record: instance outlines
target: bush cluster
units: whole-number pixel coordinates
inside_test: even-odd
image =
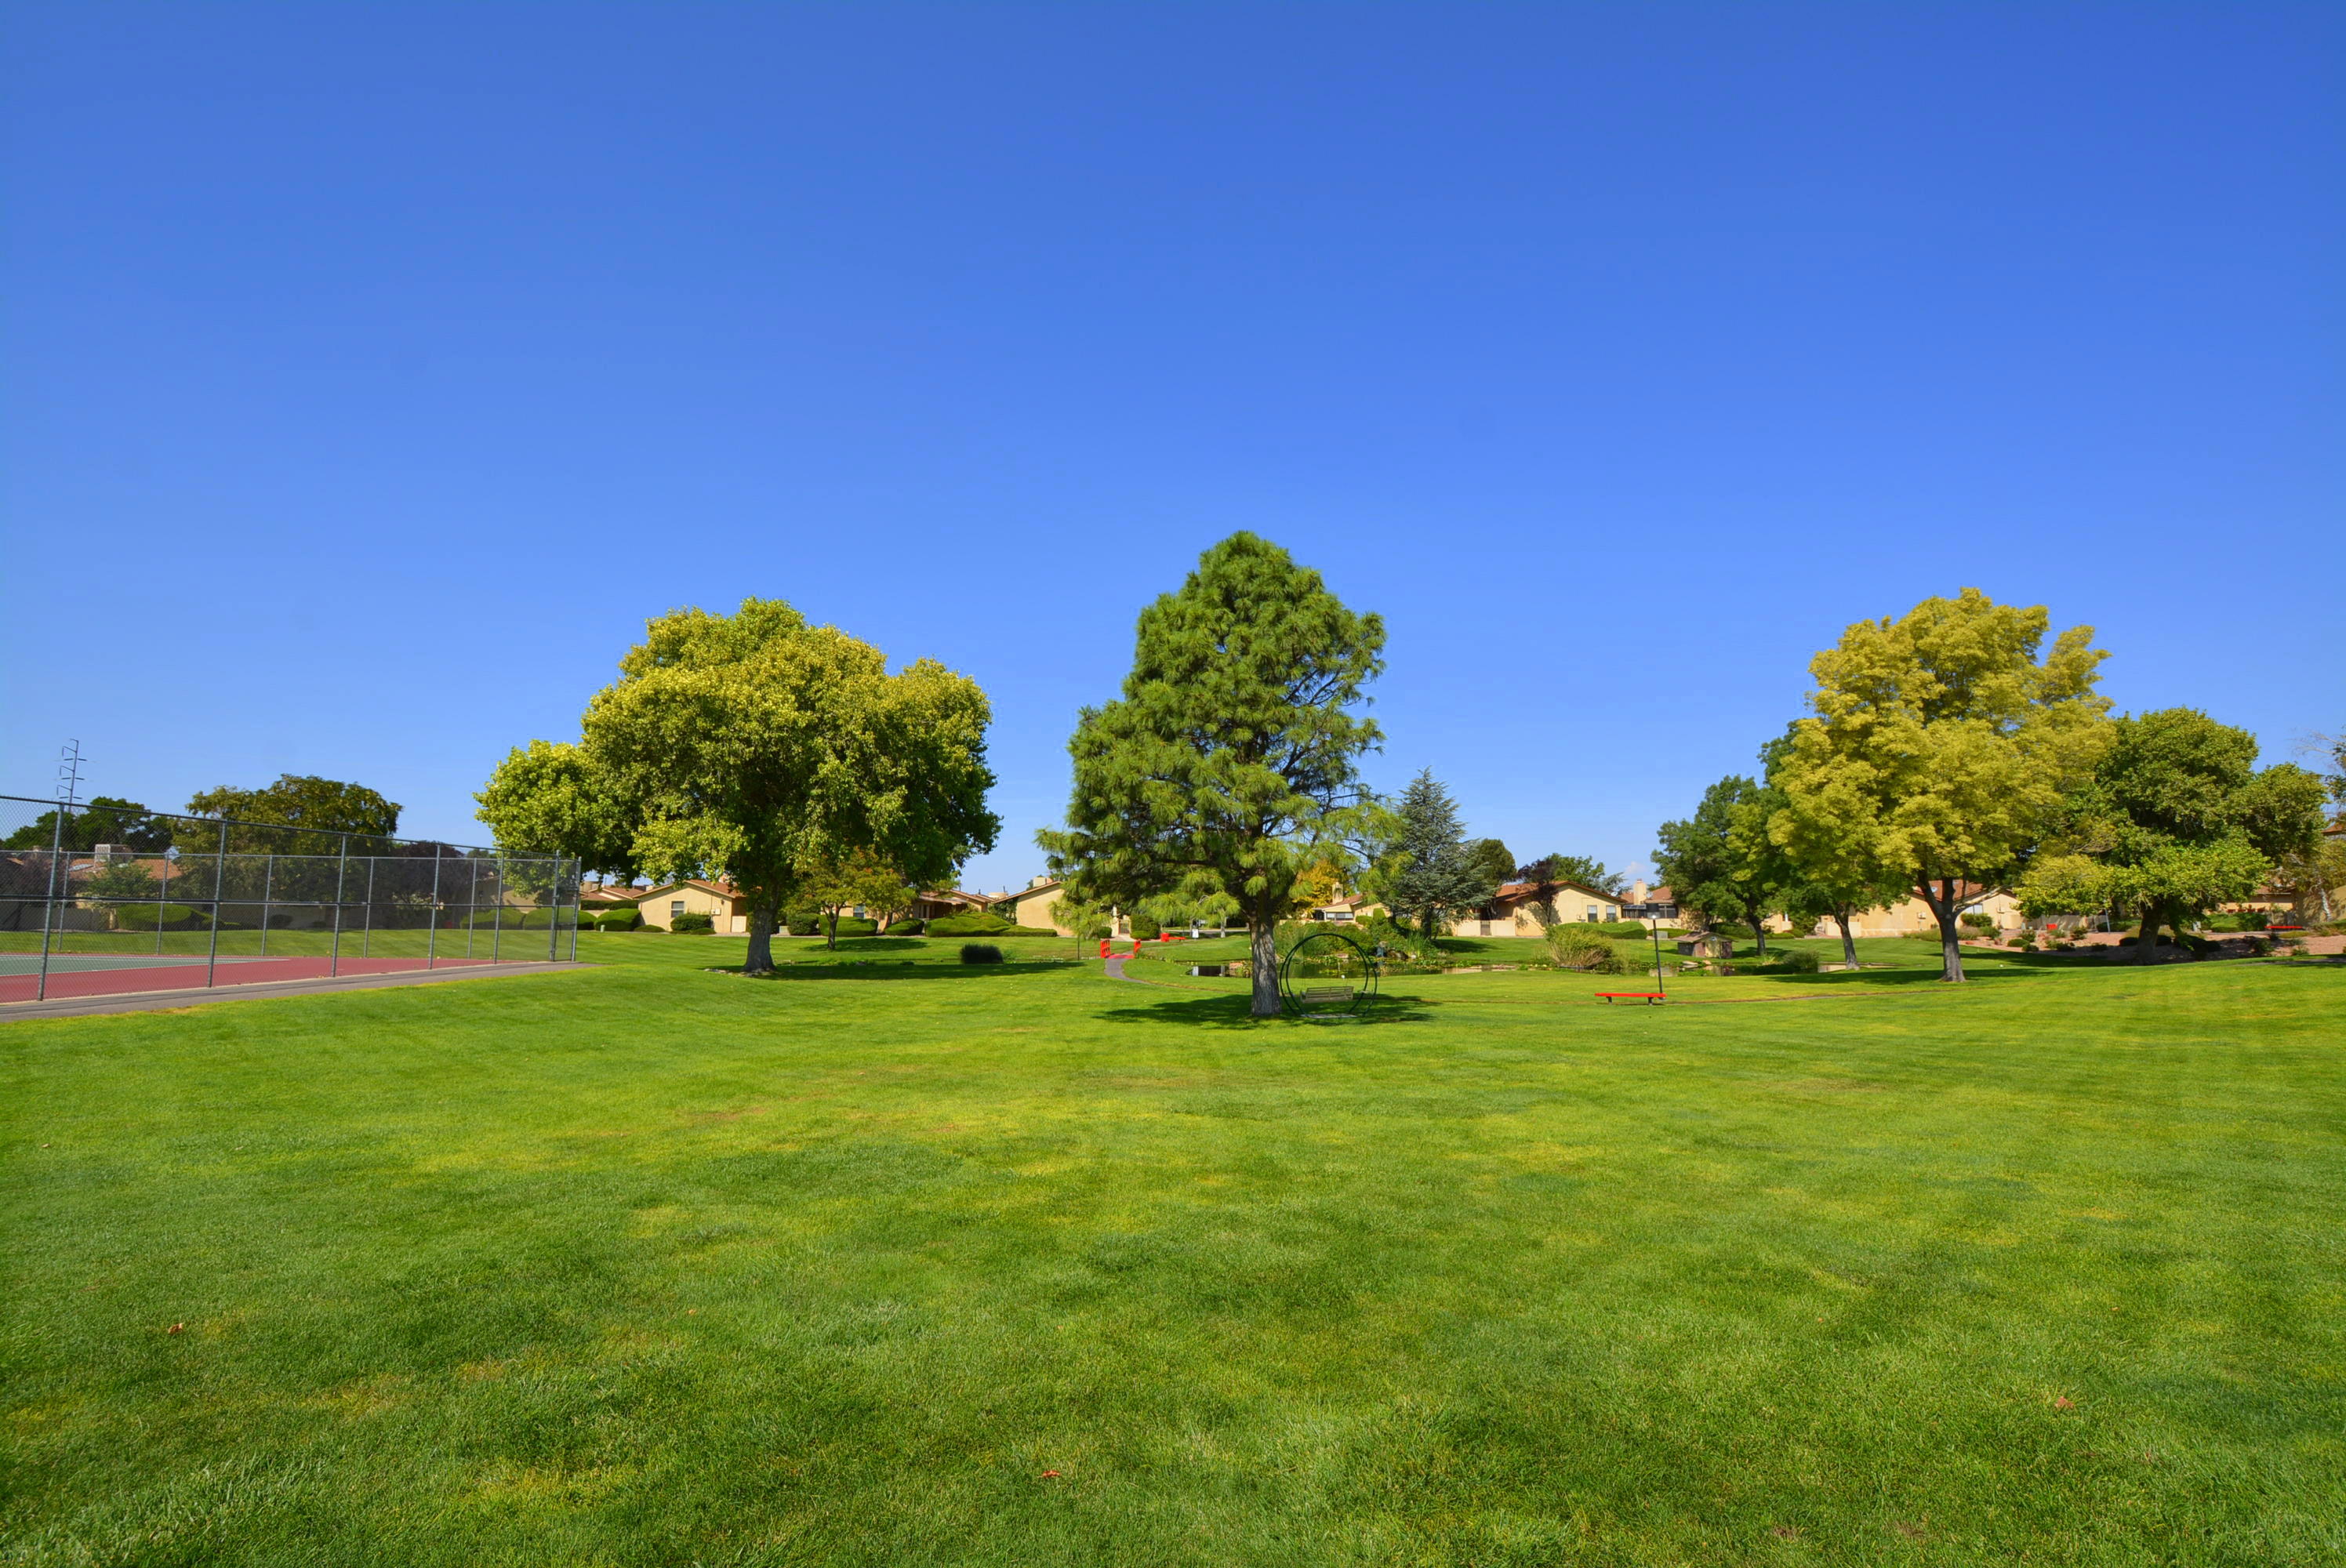
[[[153,903],[114,905],[114,919],[118,929],[137,931],[174,930],[208,927],[211,921],[207,911],[193,906]]]
[[[1559,968],[1590,973],[1617,974],[1633,972],[1634,960],[1625,954],[1622,944],[1605,935],[1597,925],[1560,923],[1549,929],[1546,941]]]
[[[701,913],[687,913],[674,917],[669,930],[676,934],[709,934],[713,932],[714,923],[711,915]]]
[[[989,912],[973,912],[942,917],[927,921],[926,932],[929,936],[952,937],[1006,934],[1018,929],[1012,922]]]
[[[979,964],[1000,963],[1005,961],[1002,950],[995,945],[984,943],[964,943],[959,951],[959,961],[964,964]]]

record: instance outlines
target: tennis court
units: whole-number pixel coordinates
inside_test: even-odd
[[[49,954],[45,993],[41,987],[42,960],[38,953],[0,952],[0,1003],[72,997],[251,984],[318,978],[382,974],[442,968],[485,966],[496,962],[486,958],[287,956],[233,955],[209,961],[201,955],[64,952]]]
[[[250,822],[0,796],[0,1003],[575,959],[579,870],[572,859],[508,855],[497,850]]]

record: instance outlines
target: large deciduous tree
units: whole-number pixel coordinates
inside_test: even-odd
[[[2313,853],[2322,829],[2322,780],[2291,763],[2258,770],[2255,736],[2186,708],[2119,718],[2089,783],[2074,796],[2068,830],[2021,886],[2023,905],[2033,912],[2106,906],[2141,916],[2136,955],[2139,962],[2156,962],[2156,941],[2162,925],[2178,930],[2221,903],[2246,898],[2275,873],[2278,863]]]
[[[396,832],[401,807],[367,786],[313,776],[281,775],[275,782],[257,789],[223,786],[197,794],[189,801],[188,812],[201,817],[228,819],[237,822],[279,826],[321,836],[316,842],[321,847],[330,841],[322,836],[345,834],[387,837]],[[332,849],[320,847],[303,852],[332,853]],[[239,843],[239,836],[231,830],[231,848]],[[272,846],[293,840],[269,840]]]
[[[1609,871],[1602,860],[1591,857],[1556,852],[1516,868],[1516,879],[1529,882],[1566,881],[1617,899],[1623,893],[1627,880],[1623,873]]]
[[[1729,776],[1710,786],[1690,819],[1664,823],[1658,831],[1657,869],[1671,888],[1680,908],[1699,911],[1708,921],[1745,925],[1752,932],[1760,958],[1766,958],[1766,920],[1784,908],[1791,881],[1784,857],[1768,838],[1767,822],[1779,799],[1749,776]]]
[[[477,797],[479,819],[492,826],[500,845],[513,851],[574,856],[583,871],[601,872],[607,883],[630,884],[642,871],[634,844],[641,824],[632,803],[617,794],[615,780],[579,745],[535,739],[511,753]]]
[[[1393,807],[1388,829],[1390,839],[1375,871],[1376,890],[1398,923],[1414,924],[1428,941],[1438,935],[1441,921],[1489,901],[1498,883],[1476,860],[1464,838],[1455,802],[1427,769],[1412,781]]]
[[[919,883],[944,881],[971,854],[991,849],[999,824],[984,804],[993,777],[984,760],[988,702],[973,681],[924,659],[891,677],[880,651],[831,626],[813,626],[785,602],[749,598],[732,616],[688,609],[657,618],[620,663],[621,678],[589,700],[576,748],[517,748],[481,794],[482,814],[509,850],[608,860],[624,836],[627,862],[654,876],[724,875],[742,890],[750,907],[747,972],[771,971],[770,937],[780,911],[812,868],[864,851]]]
[[[1139,617],[1135,658],[1119,699],[1083,712],[1070,744],[1075,777],[1066,830],[1037,834],[1075,901],[1136,908],[1168,895],[1227,899],[1243,912],[1251,932],[1254,1014],[1278,1012],[1276,931],[1300,874],[1358,829],[1362,797],[1357,761],[1382,738],[1374,723],[1351,711],[1380,668],[1384,627],[1376,615],[1356,615],[1277,545],[1241,532],[1209,548],[1179,590],[1158,597]]]
[[[100,843],[119,845],[141,852],[154,853],[168,849],[174,840],[171,822],[157,820],[145,805],[121,798],[96,796],[77,811],[65,811],[62,825],[58,820],[62,808],[44,812],[9,835],[0,846],[12,849],[49,849],[54,842],[66,850],[86,853]]]
[[[1485,879],[1494,891],[1515,878],[1515,858],[1502,840],[1492,838],[1469,840],[1467,847],[1468,859],[1479,875]]]
[[[1853,971],[1859,962],[1851,922],[1861,911],[1896,904],[1910,894],[1903,875],[1869,860],[1873,841],[1870,835],[1849,836],[1850,824],[1833,820],[1802,820],[1792,817],[1780,777],[1793,743],[1789,732],[1762,748],[1763,780],[1769,795],[1766,832],[1783,856],[1787,885],[1782,895],[1786,912],[1799,919],[1833,920],[1841,936],[1844,961]]]
[[[1811,864],[1842,854],[1856,875],[1872,867],[1913,891],[1931,909],[1941,935],[1944,980],[1963,981],[1958,915],[1987,890],[2012,885],[2061,815],[2065,795],[2088,776],[2106,739],[2108,703],[2093,690],[2103,653],[2091,647],[2091,628],[2070,627],[2038,658],[2050,622],[2045,608],[1997,606],[1974,588],[1927,600],[1902,617],[1856,623],[1812,661],[1811,717],[1798,721],[1774,779],[1786,799],[1770,833],[1799,862]]]

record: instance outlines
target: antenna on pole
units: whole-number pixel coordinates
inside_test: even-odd
[[[80,769],[84,759],[77,738],[68,741],[59,751],[56,795],[60,803],[68,808],[76,807]]]

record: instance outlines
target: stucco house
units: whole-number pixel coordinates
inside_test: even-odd
[[[685,914],[706,914],[711,918],[713,931],[719,934],[747,934],[749,909],[746,896],[732,884],[686,879],[641,891],[634,901],[646,925],[673,931],[676,917]]]
[[[1038,931],[1049,931],[1062,936],[1072,935],[1072,929],[1059,922],[1052,913],[1052,906],[1063,896],[1061,880],[1045,876],[1035,876],[1025,888],[995,899],[991,905],[991,911],[1020,927]]]
[[[1464,937],[1540,937],[1550,924],[1610,921],[1622,919],[1623,900],[1619,896],[1568,881],[1503,883],[1482,911],[1452,921],[1449,934]]]

